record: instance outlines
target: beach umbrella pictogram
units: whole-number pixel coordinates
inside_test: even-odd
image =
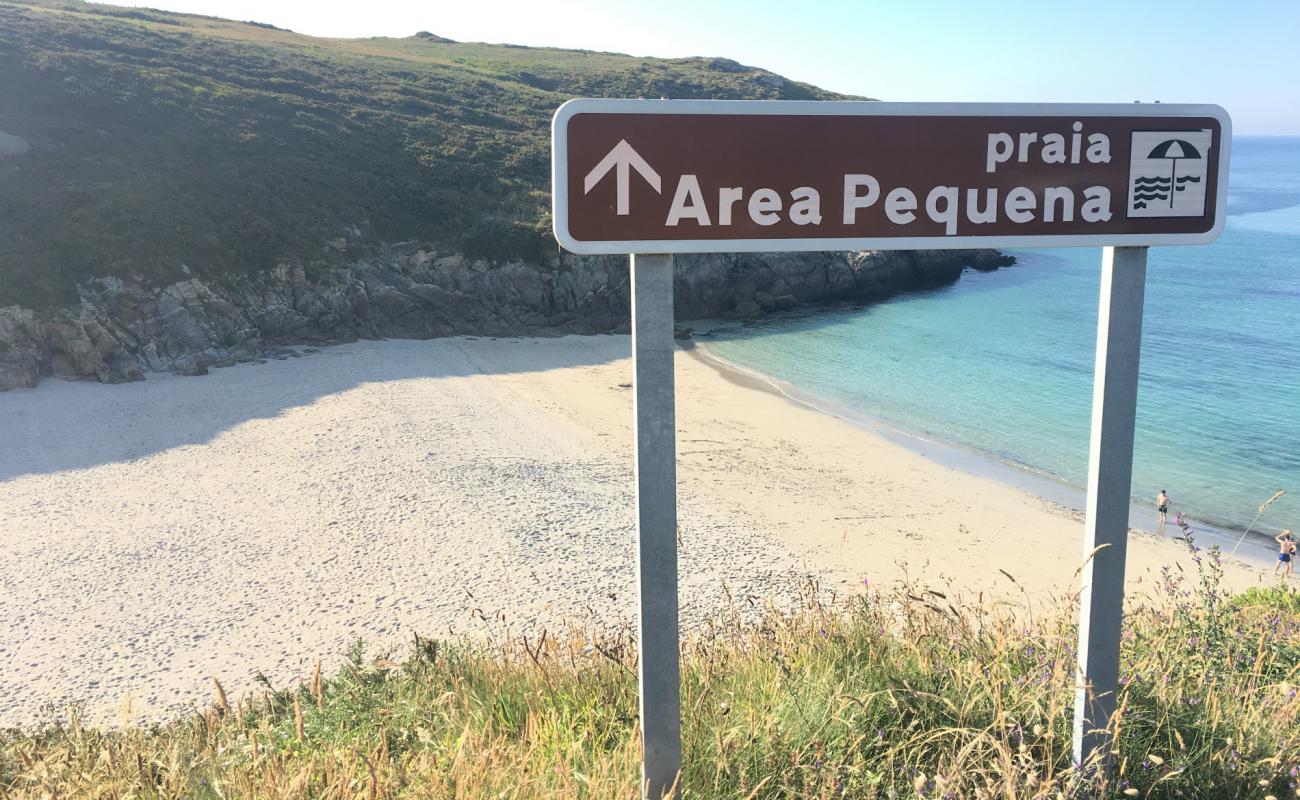
[[[1195,146],[1183,139],[1170,139],[1162,142],[1150,151],[1148,158],[1155,159],[1171,159],[1171,167],[1169,191],[1169,206],[1172,208],[1176,191],[1181,190],[1177,180],[1177,164],[1180,159],[1201,159],[1202,155]],[[1194,178],[1194,182],[1199,182],[1199,178]]]

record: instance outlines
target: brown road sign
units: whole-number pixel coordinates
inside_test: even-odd
[[[574,100],[559,108],[553,122],[553,201],[555,236],[563,247],[576,253],[687,252],[1102,245],[1121,246],[1206,243],[1216,238],[1224,226],[1231,122],[1223,108],[1211,105],[906,104],[861,102]]]

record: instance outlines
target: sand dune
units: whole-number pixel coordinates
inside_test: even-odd
[[[358,637],[372,650],[404,647],[413,632],[437,636],[578,623],[612,627],[631,621],[635,603],[629,339],[609,336],[535,340],[364,341],[281,362],[219,370],[201,378],[153,377],[141,384],[109,386],[55,382],[0,396],[0,704],[0,725],[27,724],[78,701],[94,721],[116,721],[128,692],[136,718],[156,718],[209,700],[212,675],[235,694],[248,690],[259,671],[279,687],[308,675],[318,657],[330,667]],[[727,595],[788,598],[809,575],[841,591],[911,573],[969,597],[1016,598],[1021,591],[1000,570],[1034,593],[1069,592],[1081,557],[1080,526],[1075,517],[1019,490],[937,465],[872,433],[731,379],[688,352],[678,353],[682,594],[687,625],[724,605]],[[1131,548],[1130,584],[1138,588],[1180,553],[1173,543],[1139,535]],[[1241,565],[1230,576],[1239,586],[1257,580],[1258,570]]]

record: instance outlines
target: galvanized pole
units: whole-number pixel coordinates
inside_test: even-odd
[[[679,692],[679,659],[675,437],[673,308],[673,257],[669,255],[635,255],[631,255],[634,389],[636,500],[638,542],[640,719],[643,748],[643,797],[657,800],[668,795],[677,780],[681,758]]]
[[[1118,683],[1133,452],[1147,252],[1147,247],[1106,247],[1103,254],[1085,526],[1084,554],[1091,557],[1083,568],[1077,660],[1078,667],[1073,736],[1073,754],[1076,764],[1108,765],[1110,740],[1107,729],[1115,709]]]

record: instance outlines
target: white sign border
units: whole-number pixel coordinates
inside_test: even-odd
[[[865,101],[664,100],[610,99],[575,99],[562,104],[552,119],[552,207],[554,236],[564,249],[579,255],[646,253],[771,252],[1052,247],[1149,246],[1206,244],[1218,238],[1226,225],[1228,177],[1232,132],[1231,116],[1220,105],[1144,103],[1117,104],[995,103],[908,103]],[[1191,116],[1212,117],[1221,123],[1214,227],[1205,232],[1193,234],[1089,234],[1005,236],[953,236],[731,239],[588,241],[577,240],[568,232],[567,125],[572,116],[583,113],[620,114],[699,114],[849,116],[924,116],[1187,117]]]

